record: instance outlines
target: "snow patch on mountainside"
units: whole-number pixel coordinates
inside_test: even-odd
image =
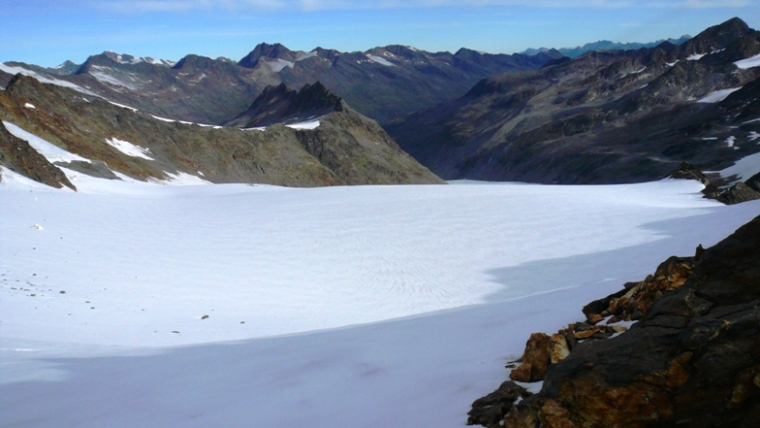
[[[110,101],[107,101],[111,104],[118,107],[130,110],[134,112],[136,112],[139,110],[136,108],[132,107],[114,102]]]
[[[318,120],[313,120],[315,121],[310,121],[286,125],[287,127],[298,130],[311,130],[315,129],[320,126],[320,121]],[[255,129],[257,128],[252,128]]]
[[[102,83],[111,85],[124,87],[131,90],[136,90],[137,88],[134,84],[128,83],[119,79],[108,73],[113,71],[107,67],[93,66],[89,74]]]
[[[760,66],[760,54],[759,54],[752,57],[742,60],[734,62],[737,67],[741,69],[747,69]]]
[[[735,176],[737,181],[743,181],[760,172],[760,153],[756,153],[745,157],[737,161],[731,166],[719,172],[722,177],[727,178]]]
[[[287,67],[292,68],[295,66],[295,63],[283,59],[277,58],[276,60],[270,61],[264,61],[271,69],[273,72],[278,73]]]
[[[374,62],[378,63],[382,65],[392,67],[397,66],[394,64],[382,57],[370,54],[366,54],[367,58]]]
[[[94,96],[99,96],[88,90],[70,82],[51,78],[45,77],[33,71],[20,67],[14,67],[3,64],[0,64],[0,71],[13,75],[20,74],[34,78],[42,83],[52,84],[73,89],[79,92]]]
[[[106,139],[106,143],[115,148],[121,152],[127,155],[134,157],[138,157],[150,160],[155,160],[149,156],[150,150],[146,148],[139,147],[129,142],[112,137],[114,138]]]
[[[314,51],[306,52],[298,52],[295,59],[296,62],[305,60],[306,59],[313,57],[318,56],[318,53],[315,49]]]
[[[26,131],[14,124],[9,122],[3,121],[4,125],[9,132],[16,137],[26,141],[38,152],[46,158],[50,162],[63,161],[61,162],[78,161],[83,161],[90,162],[89,159],[80,156],[69,152],[37,136]]]
[[[715,91],[700,99],[696,102],[703,103],[715,103],[720,102],[724,100],[732,93],[738,91],[743,87],[738,87],[736,88],[732,88]]]

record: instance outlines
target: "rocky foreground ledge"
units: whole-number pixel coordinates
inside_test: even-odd
[[[474,402],[467,424],[494,427],[568,428],[573,427],[713,427],[760,428],[760,220],[759,216],[707,251],[699,247],[694,257],[672,257],[660,265],[654,274],[639,282],[626,284],[620,292],[589,304],[583,310],[587,320],[573,324],[551,336],[536,332],[531,336],[520,364],[498,390]],[[542,381],[544,385],[535,396],[517,383]]]

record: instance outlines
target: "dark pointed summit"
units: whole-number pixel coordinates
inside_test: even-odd
[[[257,66],[261,58],[276,59],[281,59],[289,61],[294,61],[294,53],[283,45],[278,43],[274,44],[260,43],[246,56],[238,62],[239,66],[247,68],[253,68]]]
[[[724,49],[731,43],[753,32],[744,21],[735,17],[718,25],[710,27],[705,30],[686,42],[681,47],[681,56],[687,56],[695,54],[707,54]]]
[[[343,111],[345,106],[341,98],[328,90],[321,82],[317,81],[313,84],[307,84],[299,91],[289,89],[284,83],[277,86],[269,86],[263,92],[253,103],[247,111],[225,124],[227,126],[241,127],[243,128],[263,126],[279,123],[294,123],[312,119],[336,111]]]

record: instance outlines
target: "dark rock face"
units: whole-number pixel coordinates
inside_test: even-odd
[[[284,84],[274,87],[270,86],[257,98],[248,110],[224,125],[245,128],[258,127],[278,123],[283,123],[287,124],[301,122],[338,111],[343,111],[345,106],[341,98],[332,93],[318,81],[312,85],[307,84],[299,91],[291,90]]]
[[[739,182],[731,186],[720,194],[718,199],[725,202],[727,204],[735,204],[760,199],[760,193],[743,182]]]
[[[36,181],[61,189],[64,185],[76,191],[75,186],[71,183],[62,171],[52,164],[43,156],[31,147],[28,142],[17,138],[10,133],[1,121],[0,124],[0,165],[4,166],[15,172],[28,177]]]
[[[685,160],[705,170],[720,170],[760,149],[753,141],[752,132],[760,132],[760,122],[750,122],[760,117],[760,67],[741,70],[732,63],[760,53],[760,32],[749,30],[741,20],[735,19],[709,29],[680,46],[664,45],[653,48],[628,51],[590,52],[571,61],[564,60],[534,71],[494,75],[477,83],[464,97],[411,115],[402,120],[387,124],[386,129],[399,145],[434,172],[447,179],[471,179],[571,184],[641,182],[661,179]],[[696,102],[717,91],[741,88],[720,103]]]
[[[499,427],[504,417],[510,410],[514,402],[521,398],[527,398],[533,394],[511,381],[507,381],[502,383],[498,389],[492,393],[473,402],[472,409],[468,414],[468,418],[467,425],[482,425],[489,428],[494,428]]]
[[[706,427],[760,427],[760,216],[719,243],[690,259],[673,258],[659,267],[656,274],[644,282],[655,284],[662,280],[669,285],[661,289],[639,321],[622,335],[606,340],[580,342],[566,358],[549,367],[541,392],[512,406],[503,421],[505,427],[599,427],[603,426],[638,427],[673,426]],[[620,296],[589,305],[595,313],[601,307],[613,308],[613,299],[621,303],[624,297]],[[693,270],[684,266],[684,260],[693,260]],[[644,283],[640,283],[626,289],[632,290]],[[642,309],[641,305],[623,306]]]

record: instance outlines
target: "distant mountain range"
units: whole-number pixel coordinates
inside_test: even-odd
[[[652,48],[665,43],[676,45],[680,45],[692,38],[690,35],[684,35],[677,39],[670,38],[648,43],[620,43],[604,40],[585,44],[582,46],[571,48],[561,48],[557,49],[539,48],[538,49],[530,48],[520,53],[527,55],[535,55],[542,52],[548,52],[554,50],[566,57],[575,58],[589,52],[596,51],[629,50],[634,50],[644,48]]]
[[[349,53],[319,48],[309,52],[292,51],[280,44],[261,44],[239,61],[190,55],[174,62],[110,52],[92,56],[79,66],[69,61],[54,69],[10,62],[0,65],[0,118],[90,161],[63,165],[46,162],[9,129],[0,130],[0,164],[46,182],[65,185],[60,167],[111,178],[123,174],[136,179],[166,179],[182,172],[213,182],[255,182],[295,186],[386,183],[440,183],[444,179],[508,180],[547,183],[623,183],[662,179],[686,160],[704,170],[719,171],[744,158],[740,165],[750,164],[747,178],[760,170],[745,159],[760,152],[760,34],[736,17],[678,45],[667,41],[639,49],[590,51],[572,59],[553,49],[530,55],[491,55],[469,50],[433,53],[396,45]],[[114,138],[151,153],[150,159],[131,156],[113,148]]]
[[[555,61],[536,71],[497,74],[481,81],[463,97],[411,115],[385,127],[401,147],[444,179],[470,179],[551,183],[618,183],[656,180],[665,176],[685,160],[707,170],[719,170],[742,158],[760,151],[760,79],[760,32],[751,29],[740,19],[735,18],[705,31],[679,46],[664,42],[654,48],[626,51],[590,52],[577,58]]]
[[[284,84],[296,90],[319,81],[328,89],[344,99],[361,113],[383,123],[461,96],[479,80],[495,73],[536,69],[562,55],[552,51],[531,55],[485,54],[463,48],[454,54],[446,52],[431,53],[404,46],[378,47],[365,52],[347,52],[318,48],[309,52],[292,51],[280,44],[261,44],[238,62],[223,58],[213,59],[190,54],[176,63],[107,52],[89,57],[80,67],[69,61],[54,70],[21,63],[9,62],[0,68],[0,85],[5,86],[15,72],[26,70],[44,78],[54,78],[75,84],[112,101],[131,106],[158,116],[207,124],[225,123],[245,111],[267,86]]]

